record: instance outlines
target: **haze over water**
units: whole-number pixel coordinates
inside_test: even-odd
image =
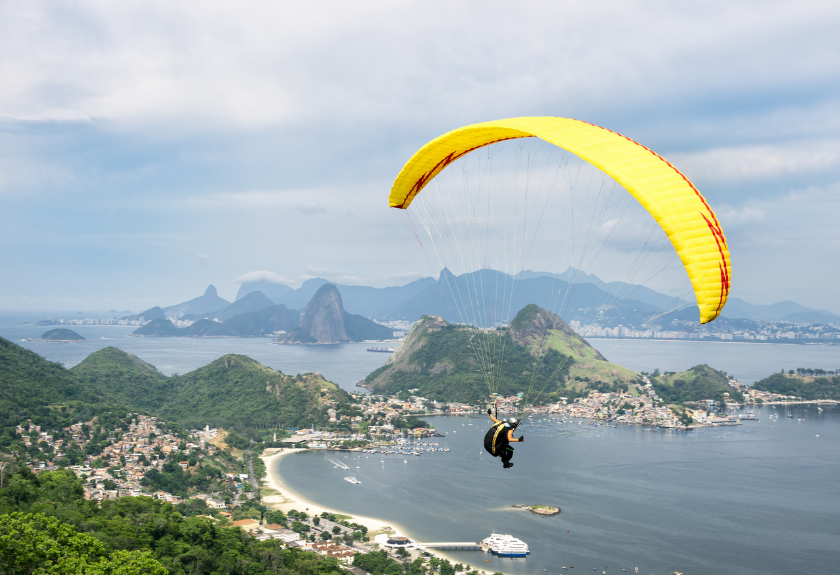
[[[351,470],[335,468],[317,450],[281,459],[278,467],[286,484],[312,502],[341,511],[372,516],[394,522],[420,541],[480,541],[493,531],[515,535],[531,545],[528,559],[499,559],[474,551],[448,552],[451,558],[483,569],[525,574],[558,573],[561,566],[574,566],[576,572],[621,573],[639,567],[640,573],[743,574],[834,572],[840,562],[840,495],[835,484],[840,471],[840,409],[828,406],[822,414],[813,406],[793,408],[794,419],[786,419],[784,409],[762,408],[761,420],[735,427],[679,432],[632,427],[589,426],[587,419],[561,423],[557,417],[538,417],[525,426],[526,443],[516,446],[515,467],[504,471],[499,462],[480,451],[488,418],[429,417],[452,451],[412,456],[387,456],[383,465],[378,454],[354,461],[352,453],[345,459]],[[510,507],[514,504],[547,504],[562,508],[562,515],[546,518]],[[362,482],[356,486],[342,479],[351,473]],[[779,413],[779,419],[771,422],[768,413]]]
[[[72,367],[98,349],[113,346],[135,355],[159,369],[163,374],[184,373],[199,368],[228,353],[244,354],[268,366],[288,374],[320,372],[329,380],[349,391],[364,391],[354,386],[368,374],[385,363],[389,355],[384,353],[369,353],[365,351],[369,344],[345,344],[314,346],[296,345],[270,345],[269,338],[148,338],[128,337],[135,327],[117,326],[67,326],[86,338],[86,343],[72,344],[21,341],[27,338],[38,339],[45,331],[58,326],[29,326],[16,324],[22,319],[0,318],[0,335],[53,361]],[[754,344],[687,341],[591,339],[590,343],[605,355],[609,360],[634,370],[651,372],[657,368],[666,371],[682,371],[701,363],[723,370],[747,385],[781,370],[807,367],[831,370],[840,368],[840,345]]]

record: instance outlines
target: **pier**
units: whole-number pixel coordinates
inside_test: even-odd
[[[425,548],[438,549],[461,550],[480,550],[481,546],[477,543],[471,542],[443,542],[421,543],[418,542],[418,546]]]

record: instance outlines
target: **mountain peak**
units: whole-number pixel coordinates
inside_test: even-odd
[[[334,284],[323,284],[315,293],[307,305],[304,315],[298,328],[288,334],[282,339],[280,343],[319,343],[324,344],[345,342],[350,340],[346,332],[344,318],[345,314],[340,293]]]
[[[598,351],[593,348],[558,316],[534,304],[529,304],[520,310],[510,324],[509,333],[511,339],[536,350],[544,346],[555,347],[559,352],[569,354],[577,359],[588,358],[600,361],[608,361]],[[551,331],[563,333],[560,339],[546,338]]]
[[[207,288],[204,294],[205,297],[218,297],[217,288],[216,290],[215,286],[211,284]]]

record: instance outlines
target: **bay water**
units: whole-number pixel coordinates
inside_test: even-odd
[[[128,336],[137,328],[125,326],[68,326],[88,340],[82,343],[49,343],[36,341],[45,331],[57,326],[36,326],[19,324],[20,318],[0,317],[0,335],[53,361],[72,367],[98,349],[113,346],[137,356],[156,367],[164,374],[183,373],[199,368],[228,353],[247,355],[265,365],[288,374],[320,372],[329,380],[349,391],[364,391],[354,385],[371,372],[385,363],[390,354],[365,351],[371,344],[356,343],[328,345],[273,345],[269,338],[148,338]],[[747,385],[779,371],[804,367],[829,370],[840,369],[840,345],[772,344],[758,343],[708,342],[680,340],[626,340],[593,338],[588,341],[611,361],[637,371],[682,371],[702,363],[725,371]]]
[[[281,460],[283,480],[306,498],[336,510],[378,517],[405,526],[408,534],[422,541],[479,541],[494,531],[513,534],[529,543],[532,553],[527,559],[498,559],[474,552],[448,552],[453,559],[488,570],[515,573],[555,573],[563,566],[609,573],[633,572],[638,565],[640,573],[794,573],[802,571],[833,572],[840,561],[840,408],[796,406],[788,419],[783,411],[764,406],[760,420],[735,427],[684,432],[590,425],[585,421],[538,417],[522,425],[527,441],[516,447],[515,467],[507,471],[480,449],[487,418],[430,418],[452,451],[407,458],[403,456],[373,456],[349,462],[350,472],[333,467],[319,452],[307,452]],[[69,326],[89,340],[81,344],[31,342],[51,327],[22,325],[0,319],[0,335],[70,368],[98,349],[112,345],[141,358],[167,374],[186,373],[228,353],[240,353],[285,373],[319,372],[348,391],[359,391],[355,384],[387,360],[388,354],[366,352],[367,344],[316,346],[278,346],[266,338],[129,338],[135,328],[118,326]],[[723,370],[748,384],[782,369],[840,367],[840,346],[594,339],[590,342],[612,361],[640,371],[680,371],[702,362]],[[518,503],[555,505],[563,510],[560,516],[545,518],[511,507]],[[356,485],[342,480],[352,471],[363,483]]]
[[[452,451],[411,456],[343,453],[349,471],[336,467],[325,458],[336,452],[305,451],[279,460],[272,471],[280,474],[287,485],[308,500],[337,511],[381,518],[404,528],[405,534],[422,542],[479,542],[493,532],[511,534],[529,543],[531,554],[526,558],[499,558],[476,551],[446,551],[451,560],[494,572],[526,574],[559,573],[564,565],[574,572],[638,573],[664,575],[678,570],[686,575],[739,573],[744,575],[837,572],[840,560],[840,408],[808,406],[792,407],[793,418],[786,418],[784,408],[762,407],[760,420],[739,426],[683,431],[669,431],[627,426],[590,425],[588,420],[563,420],[556,416],[535,416],[520,427],[527,440],[515,446],[514,467],[507,470],[482,450],[482,438],[490,422],[487,417],[434,417],[428,419],[445,438],[435,438]],[[517,508],[513,504],[559,506],[562,514],[545,518]],[[342,479],[352,473],[361,483],[355,485]]]
[[[111,346],[132,354],[149,363],[166,375],[183,374],[201,367],[229,353],[245,355],[267,366],[290,375],[311,372],[320,372],[328,380],[348,391],[365,391],[354,385],[385,362],[390,354],[365,351],[371,344],[355,343],[328,345],[273,345],[270,338],[153,338],[128,336],[137,327],[117,326],[68,326],[88,340],[80,343],[41,342],[36,339],[53,326],[0,325],[0,336],[36,353],[51,361],[58,362],[69,368],[79,363],[95,351]],[[387,344],[375,344],[381,347]]]

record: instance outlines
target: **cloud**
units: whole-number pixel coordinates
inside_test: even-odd
[[[196,259],[202,264],[206,264],[210,257],[204,254],[196,254]]]
[[[669,160],[692,179],[706,184],[769,180],[780,176],[805,175],[812,176],[816,173],[828,171],[840,167],[840,139],[828,141],[794,142],[773,146],[746,146],[734,148],[718,148],[690,154],[671,154]]]
[[[288,285],[298,285],[300,282],[296,280],[286,278],[273,272],[266,270],[260,270],[247,273],[239,276],[234,280],[234,284],[239,285],[251,282],[264,281],[272,283]]]
[[[337,204],[347,205],[346,197],[353,194],[352,185],[345,189],[323,188],[318,187],[286,190],[225,192],[189,196],[184,203],[190,206],[204,208],[245,211],[250,211],[268,209],[279,209],[304,215],[324,214]]]
[[[840,3],[816,0],[795,8],[789,2],[611,3],[538,1],[521,5],[470,0],[454,4],[323,0],[320,4],[208,0],[200,5],[153,0],[32,1],[0,3],[0,187],[5,209],[0,216],[0,297],[15,297],[52,286],[54,274],[85,279],[60,286],[62,297],[89,297],[94,285],[111,299],[107,305],[143,309],[174,298],[172,289],[191,292],[195,283],[219,283],[244,271],[273,269],[290,285],[317,274],[342,283],[390,285],[428,275],[403,270],[429,269],[423,253],[384,205],[392,180],[412,153],[431,139],[457,126],[502,117],[543,114],[576,117],[616,130],[660,152],[700,184],[730,234],[739,285],[778,285],[836,284],[840,277],[824,266],[837,250],[835,184],[840,178],[840,51],[836,50]],[[638,237],[625,222],[614,229],[611,240]],[[782,257],[795,259],[792,274],[773,273]],[[204,253],[213,255],[200,267],[182,265]]]

